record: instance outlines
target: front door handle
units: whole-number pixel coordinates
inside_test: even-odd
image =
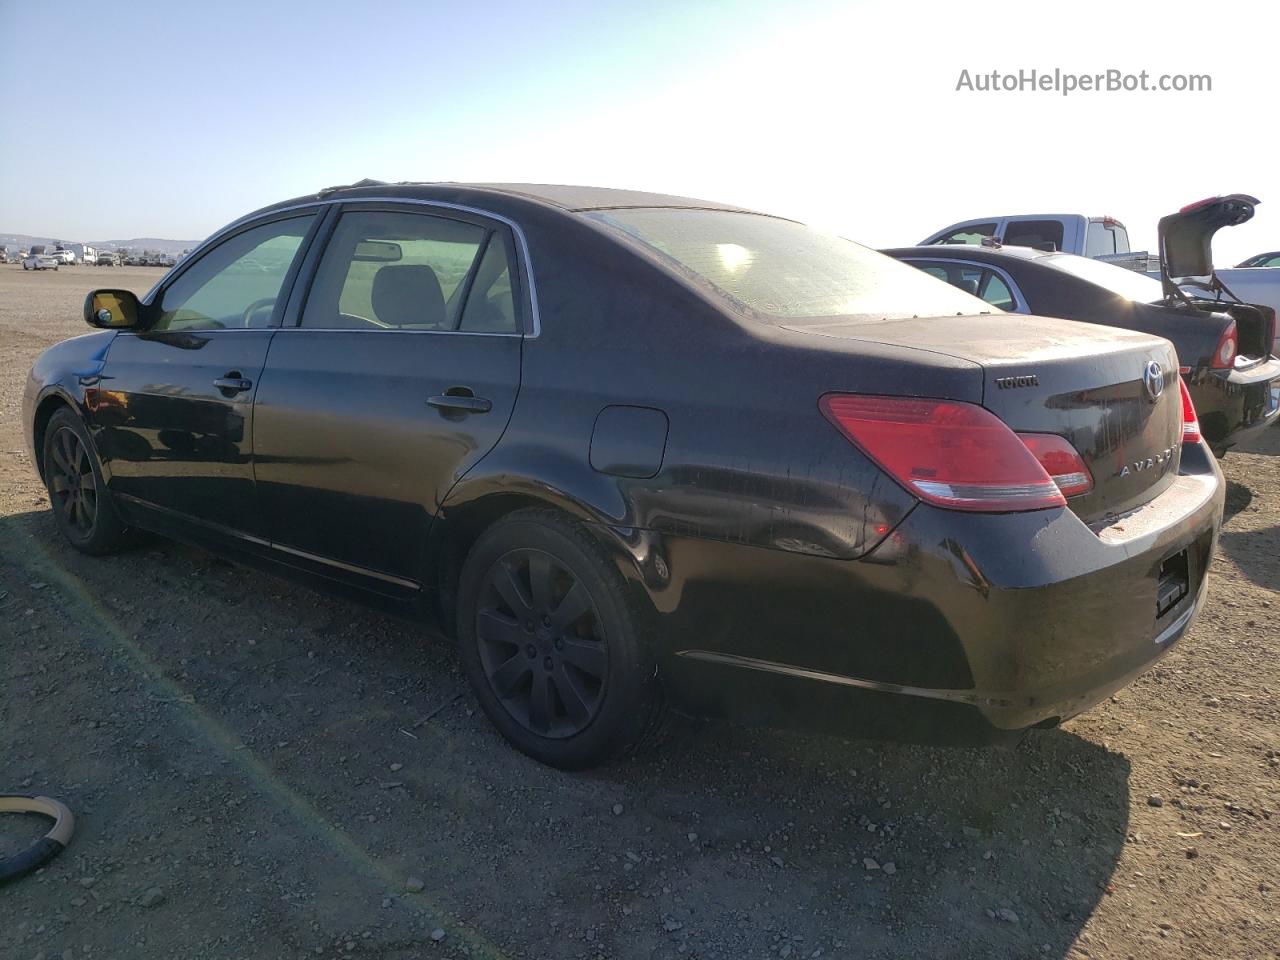
[[[468,394],[446,394],[429,397],[427,401],[428,405],[447,412],[464,413],[488,413],[492,408],[492,402],[488,399]]]
[[[252,381],[241,377],[239,371],[229,371],[225,376],[218,378],[213,381],[214,386],[228,396],[247,391],[252,388]]]

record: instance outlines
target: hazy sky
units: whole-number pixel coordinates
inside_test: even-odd
[[[964,2],[577,3],[256,2],[72,3],[0,0],[0,230],[89,240],[153,236],[194,240],[259,205],[359,178],[563,182],[652,189],[739,203],[815,222],[871,245],[910,243],[954,220],[997,213],[1062,211],[1114,215],[1128,224],[1135,247],[1153,245],[1157,217],[1201,196],[1242,190],[1264,199],[1254,222],[1219,236],[1219,263],[1280,246],[1280,148],[1276,104],[1280,6],[1273,3]],[[959,72],[1052,70],[1208,74],[1211,93],[957,93]]]

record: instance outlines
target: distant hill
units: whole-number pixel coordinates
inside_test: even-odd
[[[149,250],[175,256],[195,247],[199,241],[177,240],[145,237],[126,240],[98,241],[87,241],[89,245],[99,249],[114,250],[125,248],[136,250]],[[57,242],[80,242],[72,238],[0,233],[0,245],[6,246],[10,251],[29,248],[33,244],[42,244],[51,245]]]

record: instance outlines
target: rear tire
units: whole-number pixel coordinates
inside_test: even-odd
[[[565,770],[588,768],[634,750],[658,728],[666,710],[652,655],[642,634],[645,618],[607,554],[583,527],[549,511],[521,510],[499,521],[481,535],[466,558],[460,577],[457,630],[461,662],[482,709],[510,744],[534,759]]]
[[[54,412],[47,426],[43,440],[43,471],[55,519],[62,534],[73,547],[89,555],[102,555],[115,552],[131,544],[130,530],[119,517],[106,486],[97,454],[87,430],[79,417],[67,407]]]

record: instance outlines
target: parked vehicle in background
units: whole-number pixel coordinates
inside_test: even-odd
[[[59,249],[71,251],[74,258],[73,262],[82,263],[86,265],[93,265],[96,261],[97,251],[93,246],[83,243],[75,242],[77,243],[67,243],[59,245]]]
[[[1001,310],[1051,316],[1146,332],[1167,338],[1174,344],[1205,439],[1220,458],[1228,449],[1275,422],[1280,413],[1280,360],[1269,357],[1275,319],[1272,311],[1237,305],[1228,308],[1200,300],[1169,299],[1159,281],[1133,271],[1071,254],[1046,252],[1023,247],[990,248],[935,245],[883,251],[979,297]],[[1127,458],[1124,450],[1115,450],[1117,461]]]
[[[1238,268],[1280,267],[1280,251],[1274,251],[1257,255],[1246,260],[1237,265]]]
[[[77,262],[74,252],[63,247],[57,247],[49,254],[58,260],[61,264],[68,265],[75,265]]]
[[[1168,294],[1181,291],[1196,299],[1226,304],[1240,302],[1264,306],[1280,314],[1280,268],[1266,266],[1214,269],[1211,249],[1212,237],[1220,227],[1237,225],[1253,218],[1259,200],[1243,193],[1209,198],[1187,205],[1176,213],[1162,218],[1159,224],[1161,251],[1158,275]],[[1280,337],[1271,343],[1271,352],[1280,356]]]
[[[114,267],[117,263],[117,256],[113,253],[109,251],[102,251],[97,254],[95,261],[95,265],[100,266],[105,266]]]
[[[1075,214],[1030,214],[981,218],[954,223],[926,239],[919,245],[952,244],[979,245],[987,241],[1003,246],[1023,246],[1046,251],[1060,251],[1113,262],[1130,269],[1146,270],[1148,259],[1147,252],[1131,252],[1126,227],[1113,217]]]
[[[642,741],[665,709],[920,741],[1005,741],[1084,711],[1149,667],[1183,634],[1201,606],[1224,503],[1224,481],[1200,434],[1170,343],[1153,335],[1052,319],[991,314],[989,305],[873,251],[782,218],[690,199],[581,186],[363,183],[282,202],[240,219],[209,239],[140,301],[127,290],[100,290],[86,299],[85,319],[100,331],[53,346],[35,360],[24,394],[24,430],[63,536],[87,554],[122,548],[129,525],[171,534],[437,621],[457,637],[461,662],[483,710],[515,747],[567,769],[595,764]]]
[[[29,255],[23,262],[23,270],[43,270],[52,269],[56,271],[61,263],[60,259],[51,254],[40,253],[40,254]]]

